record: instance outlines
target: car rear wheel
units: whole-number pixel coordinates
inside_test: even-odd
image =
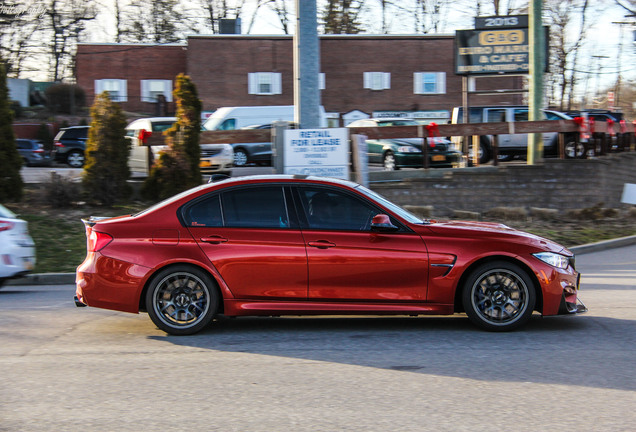
[[[201,270],[190,266],[174,266],[166,269],[158,273],[153,279],[146,293],[146,308],[151,319],[158,328],[172,335],[188,335],[196,333],[208,325],[216,315],[219,300],[215,284],[208,274]]]
[[[584,144],[580,142],[577,143],[574,139],[567,141],[564,147],[564,150],[566,158],[582,158],[585,150],[584,148]]]
[[[390,151],[389,151],[384,154],[383,161],[383,166],[385,171],[391,171],[398,170],[399,168],[396,163],[396,160],[394,154]]]
[[[463,304],[466,312],[471,321],[481,328],[492,331],[508,331],[523,325],[529,320],[533,312],[536,301],[536,294],[533,282],[525,271],[515,264],[502,261],[497,261],[484,264],[473,271],[465,282],[463,293]]]
[[[72,167],[75,168],[81,168],[84,164],[84,155],[81,151],[75,150],[73,150],[68,153],[67,158],[67,164]]]
[[[240,167],[245,166],[248,162],[248,156],[244,149],[240,148],[234,150],[234,165],[238,167]]]

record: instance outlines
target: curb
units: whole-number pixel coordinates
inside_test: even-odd
[[[45,273],[43,274],[31,274],[24,277],[7,281],[6,285],[60,285],[75,285],[75,273]],[[636,235],[582,245],[569,248],[568,249],[577,255],[601,251],[628,246],[636,244]]]
[[[577,255],[601,251],[628,246],[636,244],[636,235],[630,236],[614,239],[593,243],[572,247],[568,249]]]

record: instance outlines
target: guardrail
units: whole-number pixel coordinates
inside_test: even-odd
[[[489,135],[494,137],[495,156],[498,135],[557,132],[560,136],[559,143],[559,158],[565,158],[565,138],[569,136],[574,139],[577,145],[581,143],[584,148],[581,158],[587,158],[591,150],[596,155],[602,155],[614,151],[635,151],[636,142],[634,137],[635,127],[634,123],[614,124],[610,131],[606,122],[596,122],[593,133],[582,130],[582,126],[574,120],[547,120],[543,121],[532,121],[497,123],[447,124],[438,125],[400,126],[372,127],[353,127],[349,129],[351,135],[356,134],[365,135],[369,139],[415,138],[450,137],[465,137]],[[200,137],[200,143],[237,143],[266,142],[272,140],[271,130],[265,129],[251,129],[247,130],[213,131],[202,131]],[[147,145],[163,145],[163,137],[158,134],[154,134],[147,141]],[[581,140],[581,133],[587,133],[590,138]],[[424,156],[424,166],[428,165],[428,158]],[[465,144],[463,153],[467,154],[467,148]],[[494,156],[494,163],[497,164],[497,158]],[[611,143],[612,136],[617,137]],[[426,153],[427,146],[423,146]]]

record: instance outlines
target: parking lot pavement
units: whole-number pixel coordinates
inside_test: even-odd
[[[576,262],[583,275],[581,296],[589,308],[589,313],[575,317],[533,318],[523,330],[506,333],[493,333],[476,330],[465,316],[441,317],[305,317],[220,319],[198,335],[183,337],[168,336],[156,328],[145,314],[136,315],[91,308],[75,308],[72,299],[74,285],[4,287],[0,292],[0,383],[2,430],[133,431],[227,430],[232,431],[485,431],[489,430],[630,431],[636,422],[636,377],[632,371],[636,354],[636,246],[584,254]]]

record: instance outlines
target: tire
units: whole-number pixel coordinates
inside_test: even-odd
[[[484,264],[475,269],[466,280],[462,294],[463,306],[470,320],[479,327],[491,331],[510,331],[527,323],[531,317],[536,303],[536,297],[535,286],[528,274],[516,264],[503,261],[496,261]]]
[[[78,150],[73,150],[68,153],[66,160],[66,163],[70,166],[74,168],[81,168],[84,164],[84,160],[85,160],[83,152],[82,152]]]
[[[565,157],[570,159],[573,158],[582,158],[584,153],[584,144],[580,142],[577,144],[575,140],[568,140],[565,145],[564,148]]]
[[[394,171],[400,169],[397,165],[396,160],[394,154],[390,151],[388,151],[384,154],[383,159],[383,167],[385,171]]]
[[[178,265],[159,272],[153,279],[146,293],[146,308],[151,319],[158,328],[172,335],[189,335],[197,333],[208,325],[213,319],[217,313],[219,298],[216,286],[210,276],[200,269],[185,265]]]
[[[248,162],[248,156],[245,150],[241,148],[239,148],[234,150],[234,166],[237,167],[241,167],[245,166]]]
[[[487,138],[481,137],[479,144],[479,152],[478,156],[480,165],[485,164],[489,162],[491,158],[490,144]],[[472,167],[472,143],[469,147],[468,152],[469,163]]]

